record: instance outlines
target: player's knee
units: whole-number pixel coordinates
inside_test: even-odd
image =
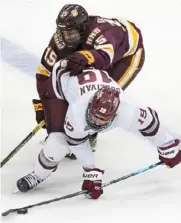
[[[44,163],[49,166],[50,165],[56,166],[60,161],[60,160],[64,158],[64,156],[68,153],[69,149],[66,141],[64,133],[56,132],[52,133],[50,133],[42,150],[40,153],[39,157],[43,163]]]

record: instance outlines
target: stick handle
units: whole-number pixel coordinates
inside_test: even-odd
[[[1,161],[1,168],[21,149],[37,132],[45,125],[45,120],[41,121],[32,131],[32,132],[29,133],[13,150]]]
[[[135,176],[139,174],[154,168],[164,163],[162,162],[164,161],[159,161],[161,162],[158,162],[147,167],[140,169],[137,171],[131,173],[122,177],[116,179],[103,184],[103,187],[105,187],[118,182],[124,180],[133,176]]]

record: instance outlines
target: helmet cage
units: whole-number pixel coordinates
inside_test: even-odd
[[[87,109],[86,114],[86,118],[88,125],[92,128],[96,129],[96,131],[100,131],[110,126],[112,122],[116,116],[117,110],[119,106],[120,102],[120,90],[121,89],[112,87],[106,86],[104,86],[96,92],[90,102]]]
[[[90,107],[91,103],[90,102],[86,112],[86,120],[88,125],[92,130],[97,131],[102,131],[107,128],[111,125],[113,121],[116,116],[116,114],[113,116],[102,117],[98,115],[93,115],[90,111]]]
[[[77,29],[61,30],[57,25],[56,33],[59,41],[62,41],[63,40],[68,47],[69,45],[72,46],[72,44],[77,43],[79,43],[81,39],[81,34]]]

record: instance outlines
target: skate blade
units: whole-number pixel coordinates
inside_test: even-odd
[[[16,194],[20,192],[17,188],[13,190],[12,193],[12,194]]]

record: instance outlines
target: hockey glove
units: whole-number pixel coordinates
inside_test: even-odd
[[[176,139],[175,142],[169,145],[168,144],[162,147],[159,147],[158,150],[159,155],[159,159],[164,162],[167,166],[171,168],[179,164],[180,162],[181,164],[181,144],[180,140]]]
[[[86,190],[88,191],[85,195],[87,198],[92,199],[97,199],[103,194],[102,183],[102,177],[104,173],[104,170],[101,170],[96,168],[94,169],[84,169],[83,177],[84,179],[82,186],[82,190]]]
[[[39,124],[42,120],[46,120],[45,119],[44,111],[42,105],[41,100],[37,99],[34,99],[32,100],[34,108],[36,115],[35,119],[36,117],[36,122]],[[43,125],[45,126],[41,127],[45,129],[46,127],[46,125]]]
[[[70,76],[75,76],[79,74],[84,70],[91,66],[94,62],[94,58],[91,52],[87,50],[81,50],[83,51],[78,51],[69,56],[64,60],[62,60],[61,65],[64,68],[66,68],[66,70],[70,71]]]

